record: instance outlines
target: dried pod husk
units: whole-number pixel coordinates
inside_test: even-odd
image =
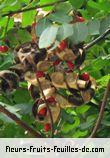
[[[81,64],[82,66],[83,61],[84,63],[85,57],[85,51],[84,50],[80,48],[80,50],[79,48],[77,52],[76,50],[77,57],[75,61],[75,64],[78,68]]]
[[[49,68],[53,65],[53,63],[47,60],[43,60],[45,61],[40,61],[37,65],[37,71],[40,71],[47,72]]]
[[[50,77],[51,77],[52,84],[57,88],[66,88],[66,85],[64,76],[63,72],[56,72],[52,73]]]
[[[60,52],[56,52],[58,57],[60,57],[58,58],[64,61],[75,61],[77,57],[73,52],[71,49],[66,48],[65,50],[59,53]]]
[[[15,54],[15,58],[17,62],[19,62],[23,64],[27,67],[29,68],[27,69],[33,69],[31,68],[36,67],[36,64],[40,61],[44,60],[45,59],[47,54],[46,49],[39,49],[37,44],[33,42],[29,42],[25,43],[21,45],[15,49],[15,53],[13,54]]]
[[[73,107],[73,103],[71,103],[66,99],[68,98],[65,98],[62,96],[58,94],[55,95],[56,100],[59,104],[61,108]]]
[[[28,89],[32,98],[35,100],[40,97],[39,92],[39,91],[38,87],[30,84],[28,84]]]
[[[50,115],[48,111],[48,109],[46,115],[44,116],[39,115],[39,111],[43,108],[46,108],[47,107],[45,103],[45,102],[42,103],[38,105],[39,104],[36,105],[35,103],[33,107],[33,112],[34,116],[38,122],[40,122],[42,124],[51,123],[51,120]],[[52,107],[50,103],[49,105],[49,109],[50,108],[53,119],[53,123],[57,122],[59,118],[60,114],[60,107],[58,103],[57,103],[53,106],[52,104]]]
[[[31,84],[36,86],[37,84],[36,74],[35,73],[31,71],[27,71],[24,75],[24,79],[28,82],[31,83]]]
[[[79,90],[74,89],[70,88],[68,89],[71,93],[72,94],[68,96],[68,102],[72,103],[74,106],[79,106],[85,103],[84,102],[84,101],[82,96]]]
[[[19,80],[19,78],[17,74],[8,70],[3,70],[5,71],[0,71],[0,89],[4,91],[12,91],[14,89],[18,88]]]
[[[19,64],[15,65],[11,67],[10,68],[9,70],[15,73],[19,76],[20,80],[20,81],[24,80],[24,74],[26,71],[26,70],[23,64]]]

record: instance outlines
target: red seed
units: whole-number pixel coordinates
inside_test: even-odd
[[[75,66],[71,61],[67,61],[67,65],[70,70],[73,70]]]
[[[40,78],[45,76],[44,72],[41,71],[37,71],[36,74],[37,78]]]
[[[84,22],[85,20],[83,17],[77,16],[76,19],[77,22]]]
[[[7,52],[8,51],[8,47],[6,46],[0,46],[0,52]]]
[[[89,81],[90,79],[90,77],[88,73],[84,73],[81,75],[81,79],[85,81]]]
[[[44,130],[47,132],[51,130],[51,125],[48,123],[44,125]]]
[[[46,116],[47,112],[47,108],[45,107],[41,109],[38,113],[38,115],[45,116]]]
[[[56,103],[56,101],[54,97],[52,96],[50,97],[46,100],[50,103]]]
[[[61,61],[59,60],[57,60],[53,62],[53,66],[55,66],[59,65]]]
[[[61,51],[65,50],[68,46],[67,47],[67,42],[66,41],[62,41],[59,45],[58,47],[60,50]]]

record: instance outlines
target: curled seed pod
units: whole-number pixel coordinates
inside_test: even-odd
[[[82,66],[83,61],[84,63],[85,57],[85,51],[82,49],[78,49],[77,53],[77,57],[75,61],[75,65],[79,67],[81,64]]]
[[[23,79],[24,81],[24,74],[26,71],[26,70],[23,64],[18,64],[16,65],[15,65],[11,67],[10,68],[9,70],[17,74],[22,82]]]
[[[64,75],[62,72],[56,72],[52,73],[51,77],[52,83],[55,87],[60,88],[66,88],[65,80]]]
[[[50,115],[49,114],[48,110],[46,110],[46,106],[43,100],[42,102],[41,100],[40,104],[37,102],[35,103],[32,109],[33,114],[37,121],[43,124],[50,123],[51,123]],[[60,107],[58,103],[56,103],[55,106],[54,106],[50,104],[49,103],[49,108],[50,108],[52,115],[54,124],[57,120],[58,121],[60,114]],[[39,116],[39,111],[40,113],[40,115]],[[41,115],[41,114],[45,114],[43,115]]]
[[[28,42],[26,43],[25,43],[16,48],[14,54],[15,54],[15,58],[17,62],[21,62],[22,63],[27,67],[30,69],[33,69],[31,68],[36,67],[36,64],[40,61],[41,61],[45,59],[47,54],[46,49],[39,49],[37,44],[33,42]]]
[[[37,86],[35,85],[37,85],[36,74],[34,72],[28,71],[24,74],[24,79],[33,85]]]
[[[71,103],[73,103],[73,105],[79,106],[83,104],[84,104],[84,102],[83,98],[78,90],[74,89],[69,89],[69,90],[72,94],[68,96],[68,101]]]
[[[77,57],[73,52],[71,49],[66,48],[65,50],[59,53],[60,52],[57,52],[57,56],[60,57],[58,58],[64,61],[75,61],[75,60]]]
[[[39,96],[40,98],[39,93],[38,87],[37,87],[33,85],[29,85],[28,88],[29,91],[32,98],[35,100],[36,100]]]
[[[40,61],[37,65],[37,71],[41,71],[45,72],[49,70],[48,69],[53,65],[53,63],[47,60],[43,61]]]
[[[1,85],[0,89],[4,91],[10,91],[17,88],[18,87],[19,79],[19,78],[16,73],[14,73],[8,70],[3,70],[5,71],[0,71],[0,78],[1,82],[0,87]]]

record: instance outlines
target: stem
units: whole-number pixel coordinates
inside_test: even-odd
[[[30,127],[24,122],[19,119],[16,115],[8,111],[5,107],[0,104],[0,112],[6,115],[13,120],[20,126],[25,130],[27,130],[27,131],[31,133],[29,134],[31,134],[37,138],[42,138],[42,136],[37,132]]]
[[[48,104],[45,96],[40,82],[38,77],[37,80],[37,81],[41,92],[44,100],[47,107],[48,112],[49,112],[51,123],[52,136],[53,138],[54,132],[54,128],[53,123],[54,125],[53,120],[53,118],[50,108]]]
[[[102,101],[100,110],[98,118],[94,128],[93,129],[93,130],[90,136],[88,137],[90,138],[94,138],[99,127],[101,123],[102,118],[103,120],[104,111],[107,101],[109,95],[110,89],[110,79],[109,81],[106,88],[103,99]]]
[[[110,28],[108,28],[104,33],[94,40],[88,44],[83,47],[84,50],[86,51],[93,46],[102,40],[104,40],[105,37],[110,34]]]
[[[8,27],[10,20],[10,16],[8,16],[8,17],[5,29],[4,36],[4,40],[5,38],[7,33]]]
[[[39,5],[37,4],[36,6],[28,8],[16,10],[17,11],[12,11],[8,13],[2,15],[2,17],[8,16],[11,15],[12,17],[12,15],[20,13],[29,11],[41,8],[52,6],[56,4],[57,4],[68,1],[69,0],[57,0],[59,1],[48,3],[43,5]]]

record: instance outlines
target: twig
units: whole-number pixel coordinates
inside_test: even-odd
[[[48,112],[49,112],[51,123],[51,125],[52,137],[54,136],[54,127],[53,118],[50,108],[48,104],[45,96],[40,82],[38,77],[37,80],[37,81],[41,92],[44,100],[47,107]]]
[[[104,33],[94,40],[88,44],[83,47],[84,50],[86,51],[93,46],[102,40],[104,40],[106,36],[110,34],[110,28],[108,28]]]
[[[28,130],[26,131],[30,132],[30,135],[31,133],[34,137],[38,138],[42,138],[42,136],[37,132],[30,127],[24,122],[19,119],[16,115],[7,110],[4,106],[0,105],[0,112],[6,115],[13,120],[20,126],[25,130]]]
[[[28,8],[16,10],[17,11],[10,11],[9,13],[3,14],[2,13],[2,17],[9,16],[9,15],[12,16],[12,15],[20,13],[29,11],[41,8],[52,6],[56,4],[57,4],[68,1],[69,0],[60,0],[53,2],[42,5],[38,5],[38,3],[36,6]]]
[[[93,129],[93,130],[90,136],[88,137],[90,138],[94,138],[97,131],[101,123],[102,118],[103,120],[104,111],[107,101],[110,90],[110,79],[109,81],[106,88],[103,99],[102,101],[100,110],[98,118],[94,128]]]

